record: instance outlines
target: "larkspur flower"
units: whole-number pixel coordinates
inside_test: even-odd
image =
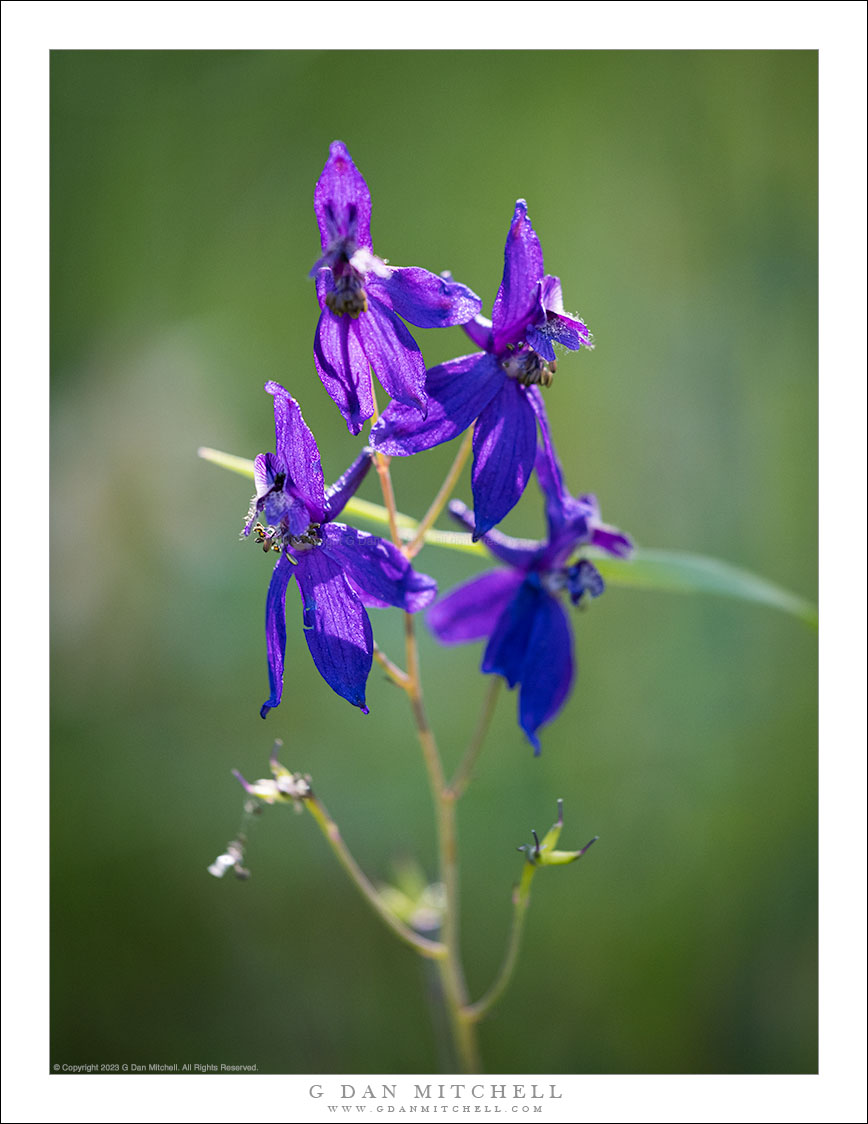
[[[260,710],[263,717],[281,702],[286,638],[285,600],[288,581],[295,575],[302,601],[304,634],[316,668],[335,692],[366,713],[365,689],[373,654],[372,630],[365,606],[381,607],[396,606],[412,613],[429,605],[437,592],[435,580],[414,570],[398,548],[379,538],[335,521],[370,468],[370,451],[366,449],[330,489],[325,490],[318,446],[293,397],[275,381],[264,387],[274,398],[276,451],[255,457],[256,490],[242,535],[253,533],[265,550],[280,552],[269,586],[266,604],[266,638],[271,694]]]
[[[482,351],[448,361],[429,370],[427,379],[428,411],[424,419],[398,401],[389,406],[371,433],[371,443],[385,454],[402,456],[428,449],[456,437],[474,422],[472,484],[476,524],[473,537],[478,538],[502,520],[522,495],[534,467],[538,423],[548,441],[546,415],[539,386],[550,386],[556,365],[553,342],[572,350],[592,347],[591,335],[584,323],[565,314],[559,278],[544,274],[542,250],[522,199],[517,201],[505,247],[503,279],[494,303],[491,322],[479,315],[463,328]]]
[[[565,591],[574,606],[601,595],[605,583],[590,559],[575,556],[581,546],[592,545],[618,557],[627,557],[632,548],[629,538],[615,528],[602,523],[594,495],[571,496],[564,487],[561,469],[551,445],[540,447],[536,457],[536,472],[546,501],[548,539],[544,542],[513,539],[494,529],[481,537],[492,554],[510,567],[485,573],[439,599],[428,612],[428,624],[438,639],[448,645],[488,638],[480,669],[485,673],[504,676],[510,689],[519,684],[518,722],[538,754],[541,749],[536,730],[554,718],[566,701],[574,679],[573,639],[568,619],[558,596]],[[450,513],[470,530],[477,525],[473,513],[460,500],[450,503]]]
[[[365,420],[373,416],[374,408],[370,371],[371,366],[390,397],[421,417],[426,411],[425,366],[420,349],[400,317],[419,327],[441,327],[466,323],[480,311],[482,301],[465,286],[417,267],[395,268],[374,255],[370,235],[371,200],[368,187],[342,142],[334,141],[330,147],[330,155],[316,186],[314,200],[323,252],[311,272],[315,277],[321,312],[316,331],[314,353],[318,373],[326,389],[341,410],[351,434],[358,434]]]

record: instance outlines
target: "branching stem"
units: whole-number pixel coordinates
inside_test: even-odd
[[[400,668],[374,643],[373,653],[373,657],[386,672],[391,681],[400,687],[406,690],[408,679],[407,674]]]

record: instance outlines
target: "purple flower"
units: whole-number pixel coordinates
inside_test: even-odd
[[[603,593],[604,581],[592,561],[575,555],[578,548],[590,544],[622,558],[632,550],[630,539],[615,528],[602,523],[594,495],[571,496],[564,488],[561,470],[551,445],[539,450],[536,459],[537,475],[545,497],[548,528],[547,542],[513,539],[494,529],[481,537],[493,555],[510,568],[487,572],[439,599],[428,613],[428,624],[441,643],[454,644],[488,638],[480,670],[503,676],[511,689],[519,684],[518,721],[538,755],[540,751],[537,729],[554,718],[567,699],[574,677],[573,640],[568,620],[559,596],[564,591],[575,606]],[[475,526],[474,515],[464,504],[454,500],[450,505],[451,514],[471,530]]]
[[[266,602],[266,636],[271,694],[260,710],[263,717],[281,702],[286,638],[285,602],[287,583],[295,575],[302,601],[305,638],[318,671],[335,692],[366,713],[365,686],[372,665],[373,637],[365,606],[396,606],[412,613],[429,605],[437,592],[434,579],[414,571],[400,550],[389,542],[334,521],[358,487],[370,467],[370,451],[366,449],[331,488],[325,489],[318,447],[295,399],[277,382],[267,382],[265,390],[274,396],[276,451],[255,457],[256,490],[242,535],[253,533],[258,544],[281,555],[273,571]]]
[[[342,142],[335,141],[315,189],[314,204],[324,252],[313,268],[321,313],[316,332],[314,354],[318,373],[329,395],[337,403],[352,434],[357,434],[374,411],[370,372],[372,366],[387,393],[411,412],[424,417],[426,409],[425,364],[418,346],[399,316],[420,327],[437,327],[461,324],[473,318],[481,309],[481,300],[465,286],[417,267],[395,268],[373,254],[370,233],[371,202],[368,187]]]
[[[427,379],[428,411],[424,418],[398,401],[391,404],[372,431],[371,442],[388,455],[409,455],[449,441],[474,422],[472,484],[476,521],[474,537],[479,538],[503,519],[522,495],[534,467],[537,422],[547,435],[547,422],[539,385],[550,386],[556,365],[553,342],[572,350],[593,345],[586,325],[565,315],[559,278],[544,274],[542,250],[523,201],[518,199],[506,244],[503,279],[493,306],[491,322],[480,316],[464,326],[469,336],[484,351],[451,360],[429,370]]]

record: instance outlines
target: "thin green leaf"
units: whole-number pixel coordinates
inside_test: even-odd
[[[613,558],[598,551],[589,551],[606,582],[612,586],[686,593],[710,593],[763,604],[791,614],[816,628],[819,612],[814,604],[750,572],[718,559],[686,553],[642,548],[635,551],[629,560]],[[432,529],[425,534],[425,543],[483,556],[487,553],[481,543],[473,543],[470,534]],[[253,461],[203,446],[198,451],[199,457],[246,477],[253,479]],[[345,511],[356,518],[382,527],[389,525],[388,512],[384,506],[354,497],[347,503]],[[399,513],[397,523],[402,538],[409,542],[414,536],[419,521]]]
[[[594,552],[594,562],[607,582],[613,586],[687,593],[711,593],[764,604],[791,614],[816,627],[818,622],[817,607],[810,602],[750,572],[718,559],[686,553],[661,550],[642,549],[636,550],[629,560],[616,559]]]
[[[379,526],[389,526],[388,511],[384,506],[364,500],[356,496],[351,498],[347,503],[344,509],[345,512],[360,519],[369,521]],[[400,513],[396,513],[396,522],[402,537],[408,540],[412,538],[418,524],[416,519]]]
[[[197,451],[199,457],[203,459],[241,475],[253,479],[254,475],[254,461],[230,454],[208,447],[200,447]]]

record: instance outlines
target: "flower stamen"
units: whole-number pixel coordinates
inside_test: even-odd
[[[555,361],[546,361],[536,352],[530,348],[523,346],[518,349],[510,352],[501,362],[501,366],[508,376],[525,386],[540,385],[548,387],[552,384],[557,365]]]
[[[263,525],[261,522],[257,522],[253,528],[254,541],[257,545],[261,545],[266,553],[271,549],[279,553],[282,548],[282,537],[278,528]]]
[[[261,545],[265,553],[271,550],[280,553],[286,547],[296,551],[303,551],[322,545],[322,539],[319,533],[321,524],[312,521],[306,530],[300,535],[291,535],[283,525],[267,526],[258,521],[252,529],[255,545]]]
[[[319,533],[321,524],[316,522],[311,522],[305,532],[300,535],[286,535],[286,540],[291,548],[298,550],[304,550],[313,547],[319,547],[322,543],[322,539]]]
[[[362,277],[351,267],[347,272],[339,276],[336,271],[334,278],[334,289],[326,293],[325,298],[326,305],[334,315],[339,316],[346,314],[352,319],[356,319],[364,312],[368,312],[368,304]]]

